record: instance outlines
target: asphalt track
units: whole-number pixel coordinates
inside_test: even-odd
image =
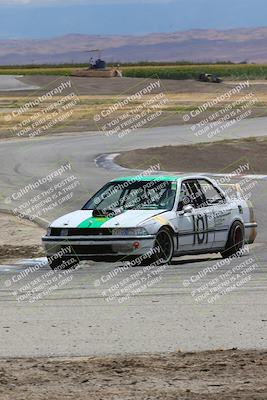
[[[210,349],[227,348],[267,348],[267,288],[265,271],[267,264],[266,239],[266,180],[256,180],[251,199],[254,205],[259,226],[259,232],[256,244],[251,249],[251,254],[222,267],[214,275],[204,276],[202,284],[252,257],[257,265],[249,282],[211,304],[206,301],[197,302],[191,294],[192,285],[183,284],[204,268],[220,260],[219,256],[175,259],[172,265],[163,271],[159,282],[129,300],[120,303],[117,299],[108,301],[104,296],[113,292],[111,287],[137,272],[141,267],[131,268],[109,281],[106,276],[119,264],[86,263],[73,273],[68,283],[38,301],[31,303],[26,300],[19,302],[15,298],[21,284],[26,284],[28,280],[23,280],[18,284],[9,284],[13,276],[18,276],[27,266],[37,264],[35,259],[20,264],[1,266],[0,279],[0,300],[1,314],[0,357],[26,356],[83,355],[118,353],[131,353]],[[69,161],[75,174],[81,183],[75,190],[75,196],[64,209],[56,209],[44,216],[48,220],[80,207],[95,190],[108,180],[131,172],[110,170],[96,167],[95,158],[104,153],[116,153],[123,150],[173,144],[195,143],[208,140],[204,137],[196,137],[188,126],[141,130],[123,138],[107,137],[100,133],[44,137],[39,139],[1,142],[0,149],[1,168],[0,172],[1,208],[13,209],[19,202],[7,203],[5,199],[27,185],[44,176],[64,162]],[[227,130],[224,135],[213,139],[232,138],[266,135],[266,118],[243,121]],[[49,270],[45,264],[42,269],[32,274],[30,280],[43,277]],[[32,198],[37,191],[26,194],[23,199]],[[150,160],[153,165],[157,160]]]

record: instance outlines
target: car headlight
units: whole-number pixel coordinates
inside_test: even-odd
[[[137,227],[139,228],[116,228],[112,230],[112,234],[118,236],[143,236],[148,234],[147,230],[146,229],[142,227]]]
[[[47,232],[46,236],[51,236],[51,231],[53,230],[49,227],[47,228]]]

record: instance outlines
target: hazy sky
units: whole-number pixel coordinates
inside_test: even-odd
[[[7,0],[0,0],[0,39],[13,38],[41,38],[50,37],[72,33],[97,34],[142,34],[152,32],[167,32],[198,28],[211,28],[224,29],[240,27],[267,26],[267,0],[144,0]]]

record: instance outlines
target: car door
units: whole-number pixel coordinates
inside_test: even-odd
[[[222,191],[216,186],[211,182],[205,179],[200,179],[199,182],[202,191],[205,195],[207,205],[213,206],[214,224],[214,229],[215,235],[214,240],[213,247],[218,248],[224,247],[227,239],[230,226],[232,211],[232,207],[231,202],[227,199]]]
[[[212,248],[214,240],[214,222],[213,207],[206,203],[205,195],[202,191],[197,179],[188,179],[182,182],[181,187],[177,213],[178,233],[178,252],[201,252],[206,250]]]

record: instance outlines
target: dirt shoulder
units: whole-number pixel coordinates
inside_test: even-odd
[[[115,162],[120,165],[129,168],[138,169],[141,164],[143,169],[150,167],[153,159],[153,163],[160,163],[161,170],[180,172],[199,172],[231,173],[242,164],[249,163],[249,169],[243,173],[250,174],[267,174],[267,137],[261,137],[259,138],[253,138],[233,140],[226,140],[213,143],[206,143],[199,145],[189,145],[173,146],[155,147],[147,149],[140,149],[124,152],[115,158]]]
[[[120,356],[49,359],[18,359],[0,360],[0,393],[1,399],[10,400],[61,400],[65,398],[79,400],[89,399],[94,400],[144,400],[148,399],[181,400],[228,400],[232,399],[253,400],[266,399],[267,385],[267,351],[250,351],[229,350],[221,351],[194,353],[176,353],[157,355]]]
[[[45,231],[41,228],[35,224],[31,222],[24,219],[19,219],[15,216],[3,213],[0,213],[0,263],[4,260],[21,258],[24,257],[36,257],[44,255],[43,250],[41,244],[41,238]]]
[[[245,106],[248,113],[247,118],[253,118],[267,115],[267,95],[265,82],[255,84],[251,81],[249,87],[245,87],[237,94],[219,101],[219,103],[200,113],[195,113],[195,117],[188,120],[184,119],[190,112],[209,101],[223,95],[236,87],[239,83],[225,81],[219,85],[191,80],[160,80],[160,86],[155,88],[150,94],[146,94],[128,103],[128,97],[147,87],[152,82],[158,81],[157,79],[129,78],[88,78],[45,76],[28,76],[19,78],[24,84],[41,87],[37,90],[22,90],[6,92],[0,91],[0,139],[9,138],[27,138],[32,131],[38,136],[58,135],[67,132],[75,133],[86,132],[105,131],[116,128],[119,121],[124,121],[127,114],[134,117],[133,121],[139,121],[142,109],[145,113],[155,114],[155,109],[159,114],[152,118],[142,119],[142,127],[165,126],[191,124],[196,124],[212,116],[212,122],[219,118],[213,115],[220,110],[230,106],[238,100]],[[33,102],[38,98],[66,81],[71,81],[71,89],[57,96],[42,102],[38,106],[28,108],[18,113],[27,104]],[[70,102],[64,112],[59,105],[69,91],[75,94],[75,103]],[[114,105],[119,101],[127,100],[126,105],[118,109]],[[50,111],[56,103],[57,111],[62,110],[57,117]],[[35,119],[38,114],[47,116],[45,120],[41,118],[37,125]],[[155,95],[163,94],[156,100],[152,101]],[[46,128],[39,131],[40,125]]]

